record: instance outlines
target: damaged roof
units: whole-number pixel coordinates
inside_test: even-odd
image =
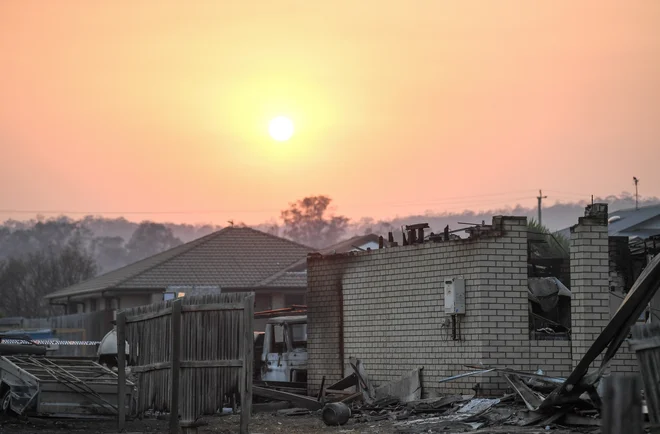
[[[289,267],[315,249],[247,227],[228,227],[206,236],[110,272],[58,291],[49,294],[46,299],[59,299],[112,290],[160,290],[172,285],[218,285],[223,289],[252,289],[260,287],[270,279],[278,276]]]

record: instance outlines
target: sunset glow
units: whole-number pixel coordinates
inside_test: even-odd
[[[272,138],[277,141],[281,142],[289,140],[292,136],[294,132],[294,127],[293,123],[289,118],[282,116],[278,116],[270,121],[269,126],[269,133]]]
[[[209,1],[186,4],[172,0],[152,1],[7,0],[0,2],[0,205],[11,213],[0,214],[0,220],[35,217],[37,211],[110,212],[132,218],[223,223],[230,219],[255,224],[275,217],[290,202],[312,194],[328,194],[340,213],[355,219],[491,208],[518,204],[535,206],[538,189],[549,190],[547,204],[633,190],[632,175],[640,178],[640,195],[660,195],[660,36],[660,0],[519,1],[428,0],[383,2],[374,0],[326,2],[287,0],[248,2]],[[295,128],[286,135],[287,127],[273,134],[269,123],[279,116],[286,116]]]

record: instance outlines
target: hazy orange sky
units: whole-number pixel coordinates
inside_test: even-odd
[[[544,188],[551,200],[572,200],[633,190],[632,175],[640,178],[640,194],[660,196],[660,1],[559,0],[544,2],[530,1],[404,0],[277,1],[2,0],[0,10],[0,210],[99,212],[181,211],[185,214],[128,215],[133,219],[223,223],[230,218],[254,224],[278,215],[287,203],[311,194],[330,194],[339,212],[351,217],[404,215],[414,212],[489,208],[506,204],[535,205],[535,189]],[[279,143],[268,137],[267,121],[280,114],[292,118],[297,132],[289,142]],[[0,213],[0,219],[34,216]]]

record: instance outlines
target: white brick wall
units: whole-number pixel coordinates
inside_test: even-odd
[[[608,323],[611,317],[611,286],[617,287],[618,281],[612,278],[616,274],[615,265],[611,263],[609,253],[611,241],[609,240],[607,223],[596,218],[585,217],[580,219],[579,224],[571,229],[571,284],[572,298],[571,303],[572,327],[572,363],[574,367]],[[613,372],[638,372],[638,366],[635,354],[629,350],[625,342],[620,348],[611,363],[609,368]],[[599,367],[602,360],[602,354],[592,364],[591,368]]]
[[[392,380],[408,370],[422,365],[425,393],[468,393],[476,382],[486,394],[497,395],[507,390],[509,386],[496,374],[437,384],[438,380],[468,371],[464,364],[482,364],[533,372],[540,368],[549,376],[567,376],[609,321],[609,265],[607,225],[592,218],[583,218],[572,230],[571,243],[572,341],[530,341],[528,330],[527,269],[527,239],[526,218],[493,218],[493,225],[502,225],[502,235],[488,239],[466,240],[401,247],[326,257],[313,257],[308,260],[309,353],[310,363],[308,376],[310,392],[316,393],[324,375],[327,382],[335,381],[351,371],[347,364],[349,356],[360,358],[365,364],[371,379],[377,384]],[[462,322],[462,341],[451,341],[451,328],[445,326],[443,281],[448,277],[463,277],[466,282],[466,313]],[[635,356],[624,344],[612,363],[612,371],[629,372],[638,370]]]
[[[506,383],[498,376],[472,377],[439,385],[439,379],[468,371],[463,365],[479,363],[530,370],[529,356],[527,288],[527,239],[526,218],[494,218],[494,226],[501,225],[504,231],[498,238],[431,243],[308,260],[308,285],[310,370],[308,374],[311,392],[316,392],[324,374],[330,382],[351,371],[345,367],[349,357],[358,357],[365,363],[371,379],[377,384],[394,379],[409,369],[424,365],[424,382],[427,394],[436,390],[442,393],[466,392],[478,381],[486,393],[498,394],[506,390]],[[461,341],[451,341],[451,327],[445,327],[443,281],[449,277],[463,277],[466,282],[466,313],[461,324]],[[339,362],[342,352],[339,342],[343,330],[343,366]],[[338,305],[342,295],[344,300],[343,309]]]
[[[573,368],[571,358],[571,341],[549,340],[543,340],[539,341],[530,341],[530,368],[533,372],[541,368],[545,375],[560,377],[567,377]]]
[[[572,360],[575,367],[610,319],[609,266],[608,225],[600,219],[588,217],[582,217],[577,225],[571,228],[571,246],[570,250],[571,264],[571,287],[572,295],[571,304],[572,330]],[[596,359],[596,366],[599,366],[601,358]]]

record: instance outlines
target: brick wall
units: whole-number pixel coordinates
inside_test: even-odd
[[[527,238],[526,219],[515,217],[496,218],[492,225],[503,230],[498,237],[424,244],[325,257],[309,257],[308,262],[308,306],[309,310],[308,347],[310,362],[308,377],[310,392],[316,392],[324,375],[331,382],[351,371],[345,368],[349,357],[358,357],[364,362],[372,381],[379,384],[396,378],[410,369],[422,366],[426,393],[466,392],[477,382],[487,394],[499,394],[507,388],[506,383],[498,376],[471,377],[438,385],[438,379],[466,372],[465,363],[504,366],[522,370],[530,370],[530,344],[528,336],[527,267]],[[461,341],[452,341],[449,316],[444,313],[444,280],[451,277],[463,277],[466,284],[466,312],[461,321]]]
[[[392,380],[408,370],[422,365],[425,394],[467,393],[478,382],[486,395],[498,395],[509,387],[498,375],[475,376],[440,384],[440,379],[466,372],[465,364],[479,364],[511,368],[531,372],[541,369],[548,375],[567,377],[610,319],[610,275],[607,224],[601,217],[582,217],[571,230],[572,341],[530,341],[528,331],[527,270],[527,231],[525,218],[499,217],[493,218],[493,226],[503,229],[496,237],[418,245],[323,257],[317,256],[308,258],[308,347],[310,360],[308,376],[310,393],[316,393],[324,376],[327,382],[332,382],[351,372],[348,357],[358,357],[364,362],[371,379],[376,385]],[[452,341],[448,315],[444,313],[444,279],[461,276],[466,281],[466,313],[461,322],[461,341]],[[612,372],[638,372],[636,356],[623,344],[612,363]]]
[[[567,377],[573,368],[571,357],[571,341],[551,340],[530,341],[530,370],[535,371],[541,368],[545,375],[560,377]]]
[[[575,366],[604,328],[610,319],[609,266],[608,230],[606,220],[599,217],[581,217],[578,224],[571,228],[571,245],[570,249],[571,265],[571,287],[572,295],[571,302],[572,332],[572,361]],[[596,361],[599,366],[601,357]]]
[[[571,284],[572,298],[571,303],[572,325],[572,364],[576,365],[609,321],[621,302],[623,284],[611,254],[621,239],[609,238],[607,223],[602,217],[583,217],[571,230]],[[610,364],[610,372],[638,372],[639,368],[635,354],[629,348],[625,342],[620,348]],[[599,368],[602,358],[601,354],[590,368]]]
[[[350,266],[351,258],[342,254],[325,258],[323,260],[308,258],[308,288],[307,292],[308,322],[307,332],[309,361],[308,376],[308,384],[314,386],[317,391],[325,375],[329,384],[340,379],[344,376],[343,312],[342,285],[343,270]]]

